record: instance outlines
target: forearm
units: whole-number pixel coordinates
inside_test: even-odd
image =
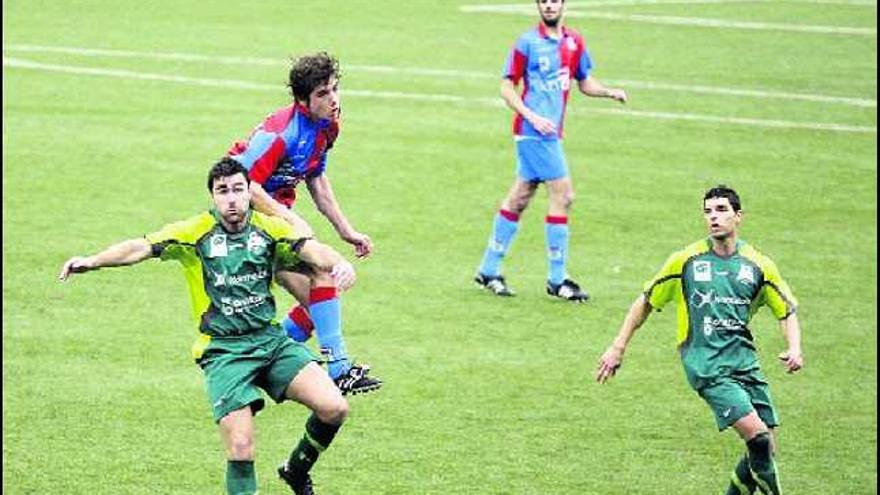
[[[528,120],[532,117],[533,113],[524,103],[520,95],[517,93],[516,88],[510,79],[503,79],[501,85],[500,91],[503,99],[508,107]]]
[[[84,265],[91,269],[96,269],[104,267],[110,267],[131,265],[142,261],[152,256],[152,246],[147,240],[143,238],[127,240],[111,246],[106,249],[83,260]]]
[[[793,350],[799,353],[801,352],[801,333],[796,313],[792,313],[786,318],[779,321],[780,326],[784,337],[788,345],[789,350]]]
[[[635,333],[644,323],[650,314],[651,307],[641,294],[631,306],[622,324],[617,336],[612,343],[613,347],[623,352]]]
[[[578,82],[579,90],[585,95],[590,97],[609,98],[613,98],[613,91],[594,78],[589,77]]]

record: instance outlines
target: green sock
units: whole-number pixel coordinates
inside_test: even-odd
[[[238,460],[228,460],[227,464],[226,479],[227,495],[254,495],[257,491],[256,478],[254,468],[254,461]]]
[[[728,488],[726,495],[753,495],[757,485],[751,473],[749,466],[748,456],[744,455],[740,460],[731,476],[731,482]]]
[[[781,488],[778,479],[777,469],[773,459],[770,433],[765,432],[758,435],[747,442],[747,446],[749,451],[749,467],[761,493],[769,495],[781,495]]]
[[[294,470],[303,473],[307,473],[312,467],[317,460],[319,456],[331,443],[340,428],[340,425],[334,425],[322,422],[316,415],[312,414],[307,421],[305,427],[305,434],[297,446],[292,452],[287,465]]]

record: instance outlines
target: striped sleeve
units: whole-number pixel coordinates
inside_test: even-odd
[[[527,61],[528,45],[524,35],[518,39],[508,55],[504,66],[503,77],[511,80],[516,86],[525,74],[528,60]]]

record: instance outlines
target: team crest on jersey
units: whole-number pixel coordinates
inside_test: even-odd
[[[568,37],[567,40],[567,46],[569,50],[574,51],[577,49],[577,45],[573,37]]]
[[[247,246],[249,251],[255,255],[259,255],[265,252],[267,244],[266,240],[257,232],[251,232],[248,238]]]
[[[711,261],[696,261],[693,266],[694,274],[694,280],[698,282],[712,282]]]
[[[747,285],[752,285],[756,283],[755,278],[753,267],[746,265],[741,265],[739,272],[736,279],[740,282]]]
[[[212,236],[210,242],[209,253],[209,257],[224,257],[228,255],[227,236],[221,233],[217,233]]]

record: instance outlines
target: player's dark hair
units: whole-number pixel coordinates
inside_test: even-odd
[[[739,212],[741,209],[741,201],[736,191],[726,185],[720,184],[708,190],[705,194],[703,200],[705,205],[705,201],[712,198],[726,198],[735,212]]]
[[[219,178],[230,177],[240,173],[244,176],[245,180],[249,183],[250,181],[247,169],[238,161],[230,157],[223,157],[210,169],[207,182],[208,191],[213,191],[213,185],[215,180]]]
[[[293,61],[289,74],[288,86],[293,97],[299,102],[308,102],[309,96],[317,87],[327,83],[332,76],[341,77],[338,60],[324,51],[315,54],[302,56]]]

